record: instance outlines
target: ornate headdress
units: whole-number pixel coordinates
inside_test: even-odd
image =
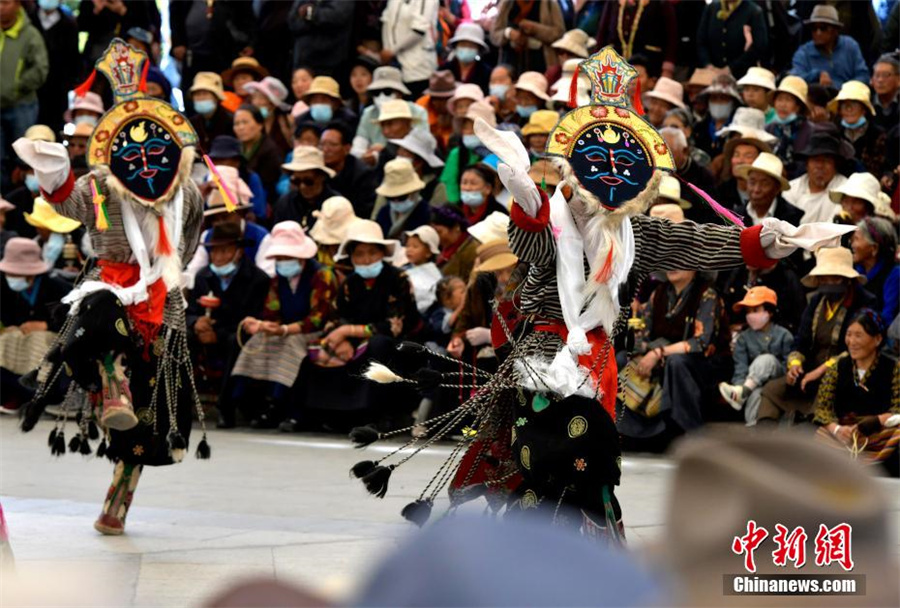
[[[132,47],[119,38],[114,38],[102,56],[97,60],[94,71],[82,85],[76,89],[76,95],[84,95],[90,88],[97,72],[103,74],[110,83],[115,103],[101,118],[88,143],[88,163],[91,168],[108,167],[112,186],[121,193],[126,193],[142,204],[152,206],[169,201],[182,181],[188,178],[194,158],[193,148],[198,142],[197,134],[187,118],[167,103],[146,95],[146,78],[149,62],[146,54]]]

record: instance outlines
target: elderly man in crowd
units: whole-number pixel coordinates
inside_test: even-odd
[[[325,165],[336,173],[329,181],[329,186],[351,201],[357,216],[367,218],[371,215],[375,200],[376,175],[373,169],[351,154],[351,134],[343,124],[331,123],[325,129],[320,137],[319,148],[322,152]]]
[[[810,18],[804,22],[810,27],[812,40],[802,45],[794,55],[791,73],[799,76],[811,84],[818,84],[837,89],[850,80],[868,81],[869,72],[862,53],[855,39],[840,33],[843,27],[835,7],[823,4],[815,7]]]
[[[282,169],[290,174],[291,190],[277,201],[273,209],[273,223],[291,220],[298,222],[302,227],[309,229],[315,224],[316,218],[313,212],[320,209],[323,202],[327,199],[339,195],[327,182],[336,175],[335,171],[325,165],[323,153],[316,148],[309,146],[298,146],[294,151],[292,161],[282,165]]]
[[[872,91],[872,103],[875,109],[874,122],[887,132],[898,125],[900,118],[900,112],[898,108],[900,104],[900,62],[896,55],[882,55],[874,65],[871,80]]]
[[[829,197],[829,192],[843,184],[847,178],[839,172],[840,165],[846,160],[847,155],[843,143],[831,133],[817,132],[810,139],[809,146],[796,154],[806,160],[806,173],[790,182],[790,190],[783,195],[786,200],[803,211],[802,224],[813,222],[830,222],[840,210],[840,206],[834,203]]]
[[[758,155],[751,165],[738,165],[734,170],[736,175],[746,180],[749,199],[743,214],[749,224],[755,225],[760,224],[765,218],[772,217],[789,222],[798,227],[804,212],[783,199],[781,193],[790,189],[790,184],[783,176],[784,171],[783,164],[778,157],[766,151]]]

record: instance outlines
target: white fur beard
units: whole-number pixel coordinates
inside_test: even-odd
[[[182,280],[181,271],[182,266],[179,253],[176,246],[172,243],[172,253],[165,255],[156,254],[156,250],[159,240],[159,223],[158,216],[152,211],[146,208],[135,209],[135,213],[143,213],[140,222],[140,228],[152,262],[159,261],[162,265],[162,277],[168,290],[179,288]],[[175,220],[173,205],[162,205],[163,218],[170,240]],[[129,201],[123,201],[123,204],[136,204]]]

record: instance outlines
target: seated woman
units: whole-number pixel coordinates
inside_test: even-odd
[[[900,267],[896,262],[897,239],[894,227],[887,219],[876,217],[869,217],[859,222],[852,236],[851,245],[855,270],[867,278],[866,289],[875,296],[877,301],[876,308],[882,318],[890,320],[898,315],[898,290],[900,290]]]
[[[480,163],[466,168],[463,172],[460,182],[460,199],[462,203],[462,210],[470,226],[480,222],[493,212],[497,211],[504,214],[508,214],[507,209],[494,197],[498,187],[497,174],[487,165]]]
[[[388,425],[391,418],[409,414],[418,402],[410,390],[394,385],[379,385],[361,380],[361,372],[371,359],[388,364],[400,355],[395,348],[399,341],[409,338],[421,330],[422,320],[417,309],[408,277],[390,263],[398,243],[384,238],[380,226],[374,221],[358,219],[352,223],[336,256],[337,260],[349,257],[354,269],[340,288],[337,297],[338,321],[327,325],[319,348],[304,361],[297,382],[297,406],[290,418],[299,422],[304,414],[320,417],[332,427],[350,428],[358,423],[375,421]]]
[[[841,449],[848,449],[852,455],[869,464],[882,463],[895,478],[898,474],[898,454],[895,442],[889,441],[900,429],[886,426],[889,418],[900,413],[900,364],[881,352],[887,327],[876,311],[862,308],[852,319],[845,335],[847,351],[828,367],[816,396],[814,421],[819,427],[816,438]]]
[[[479,242],[467,232],[468,223],[464,216],[453,206],[447,205],[432,210],[431,225],[439,234],[441,252],[436,261],[444,276],[458,276],[467,282],[474,266],[476,256],[476,252]]]
[[[35,241],[20,237],[12,237],[7,243],[0,264],[0,273],[4,274],[0,287],[0,371],[3,400],[0,413],[15,413],[23,402],[27,401],[30,395],[18,382],[19,377],[37,368],[44,354],[53,343],[62,321],[62,316],[55,320],[52,310],[72,288],[67,282],[48,276],[49,266],[41,257],[41,249]]]
[[[704,423],[702,412],[703,389],[730,376],[729,342],[730,336],[724,317],[724,307],[712,281],[693,270],[666,271],[666,282],[658,286],[651,295],[643,315],[644,334],[635,349],[644,353],[631,371],[646,379],[654,375],[661,378],[662,389],[659,413],[648,417],[625,408],[617,425],[621,434],[638,440],[657,438],[667,443],[673,436],[699,428]]]
[[[243,105],[234,113],[234,132],[236,137],[241,143],[242,153],[246,161],[248,170],[255,172],[259,175],[266,191],[266,197],[269,202],[277,199],[275,187],[278,180],[281,175],[281,167],[284,156],[278,147],[265,132],[265,120],[259,108],[252,105]]]
[[[337,290],[337,281],[331,268],[319,264],[316,260],[317,246],[296,222],[288,221],[274,225],[270,246],[265,256],[275,260],[276,276],[272,281],[260,318],[246,316],[238,329],[250,337],[243,346],[231,374],[232,400],[251,415],[251,427],[272,428],[284,417],[283,412],[288,391],[297,378],[301,363],[306,356],[308,343],[318,338],[326,323],[334,319]],[[248,390],[252,380],[263,384],[263,391]],[[285,431],[294,430],[293,424],[287,421]],[[250,401],[255,403],[255,412],[250,412]],[[246,399],[252,393],[253,399]]]
[[[430,216],[430,208],[427,200],[421,196],[426,184],[419,178],[410,160],[402,158],[396,158],[386,163],[384,170],[384,179],[375,192],[386,199],[387,203],[378,211],[376,219],[386,237],[397,239],[406,231],[410,231],[428,223]]]
[[[477,101],[469,106],[461,127],[461,138],[459,144],[449,151],[444,168],[439,179],[445,185],[448,201],[455,204],[460,202],[460,181],[465,168],[494,156],[482,143],[474,131],[474,122],[476,118],[481,118],[492,127],[496,127],[497,123],[493,109],[487,102]]]

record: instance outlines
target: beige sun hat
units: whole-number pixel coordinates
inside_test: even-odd
[[[322,245],[338,245],[345,239],[347,231],[352,223],[358,219],[351,202],[343,196],[333,196],[324,201],[321,208],[312,212],[317,221],[310,230],[309,235],[318,243]]]
[[[454,93],[448,100],[448,112],[449,110],[452,114],[454,110],[454,105],[457,100],[464,99],[469,99],[475,101],[483,101],[485,97],[481,88],[477,84],[463,83],[457,86]]]
[[[524,137],[535,134],[549,134],[560,120],[560,116],[557,112],[550,110],[536,110],[529,118],[527,124],[521,129],[521,135]]]
[[[831,114],[837,114],[840,102],[845,100],[850,101],[856,101],[865,105],[871,115],[875,115],[876,111],[870,99],[871,95],[870,89],[865,83],[858,81],[852,80],[844,83],[841,88],[837,96],[828,103],[826,107]]]
[[[416,172],[410,160],[406,158],[395,158],[385,164],[383,181],[376,191],[378,195],[388,198],[395,198],[423,190],[425,185]]]
[[[391,66],[379,66],[373,73],[373,79],[370,85],[367,87],[367,91],[392,90],[400,92],[406,95],[410,95],[411,93],[402,80],[402,74],[399,68]]]
[[[312,81],[309,88],[303,97],[304,101],[312,95],[317,94],[322,94],[342,102],[340,91],[340,87],[338,83],[335,79],[328,76],[317,76]]]
[[[582,60],[576,58],[567,60],[563,65],[562,72],[560,78],[551,85],[550,90],[552,94],[550,101],[564,103],[568,103],[571,83],[572,79],[575,75],[577,69]],[[589,105],[590,101],[591,84],[589,78],[583,73],[579,71],[576,98],[576,102],[578,106]]]
[[[684,212],[680,205],[673,203],[662,203],[651,206],[648,213],[651,217],[667,219],[674,223],[681,223],[685,221],[685,217]]]
[[[825,4],[819,4],[814,7],[809,19],[805,20],[803,24],[808,24],[822,23],[840,28],[844,27],[840,20],[838,11],[836,7]]]
[[[716,135],[720,137],[729,134],[739,134],[742,138],[753,139],[770,144],[777,141],[777,137],[765,131],[765,115],[760,109],[745,107],[736,108],[732,121],[728,125],[716,132]]]
[[[209,92],[216,96],[220,101],[225,99],[222,77],[218,74],[213,72],[198,72],[194,77],[192,84],[189,91],[192,94],[199,91],[204,91]]]
[[[866,172],[858,172],[849,176],[848,180],[839,186],[829,191],[829,197],[835,204],[840,204],[844,196],[849,196],[859,198],[869,202],[875,208],[878,204],[881,187],[877,178],[870,173]]]
[[[323,154],[318,148],[310,146],[301,145],[294,148],[292,160],[290,162],[281,165],[282,170],[290,172],[297,172],[309,170],[319,170],[325,173],[328,177],[332,178],[336,175],[335,171],[325,165]]]
[[[94,126],[88,123],[83,122],[76,125],[74,131],[66,138],[70,139],[74,137],[90,137],[94,130]]]
[[[235,211],[247,210],[253,207],[249,201],[254,197],[251,189],[240,177],[239,170],[234,167],[222,165],[215,165],[223,184],[227,187],[237,204]],[[227,212],[225,201],[218,187],[214,187],[210,192],[207,199],[207,207],[204,213],[205,217]]]
[[[717,70],[710,68],[696,68],[693,71],[689,80],[685,84],[686,87],[692,87],[705,88],[710,86],[714,82],[715,78],[718,74]]]
[[[659,99],[682,109],[686,109],[686,105],[683,100],[684,94],[684,89],[681,83],[666,77],[660,77],[653,89],[647,93],[647,97]]]
[[[467,228],[468,233],[477,240],[482,243],[505,239],[507,238],[510,216],[499,211],[494,211],[481,221]]]
[[[490,272],[505,269],[518,264],[518,257],[512,252],[509,242],[504,235],[504,238],[483,243],[476,248],[477,258],[479,261],[478,265],[473,268],[473,273],[482,272]]]
[[[96,113],[99,116],[105,113],[103,102],[99,94],[89,91],[83,96],[74,96],[73,104],[64,114],[64,120],[67,122],[74,122],[73,112],[80,110],[85,110]]]
[[[476,44],[484,50],[488,50],[489,48],[484,39],[485,35],[484,29],[478,24],[473,22],[466,22],[458,25],[454,33],[453,37],[449,39],[448,44],[454,45],[460,42],[470,42]]]
[[[551,45],[552,48],[566,51],[578,57],[584,58],[588,57],[590,48],[596,46],[597,41],[589,36],[587,33],[580,29],[573,29],[564,33],[562,37]]]
[[[761,67],[750,67],[745,75],[740,79],[736,83],[739,88],[748,85],[757,86],[772,91],[776,89],[776,81],[775,74],[769,70]]]
[[[854,269],[851,250],[843,247],[820,248],[815,254],[817,265],[801,281],[804,286],[814,288],[818,286],[818,276],[838,276],[856,280],[862,285],[868,280]]]
[[[544,101],[549,101],[550,97],[548,93],[548,83],[546,77],[541,73],[533,71],[529,71],[521,74],[514,86],[514,89],[526,91],[532,93]]]
[[[744,164],[736,166],[732,171],[736,176],[745,179],[751,171],[755,171],[763,173],[777,180],[781,186],[781,191],[786,191],[790,189],[790,184],[783,174],[784,169],[782,161],[775,155],[768,152],[761,152],[753,162],[752,164]]]
[[[893,223],[897,223],[897,216],[891,207],[891,198],[883,192],[879,192],[876,204],[875,205],[874,215],[877,217],[881,217],[887,219]]]
[[[497,124],[496,117],[493,107],[487,101],[476,101],[470,105],[465,116],[467,120],[475,121],[480,118],[484,120],[487,124],[493,128],[496,128]]]
[[[356,243],[364,243],[381,245],[386,247],[387,251],[387,257],[392,258],[395,252],[399,241],[391,239],[385,239],[383,233],[381,226],[375,221],[358,218],[349,224],[344,240],[342,241],[334,259],[337,260],[343,259],[348,257],[347,249],[349,244]]]
[[[27,128],[23,136],[26,139],[33,141],[40,141],[52,143],[56,143],[56,136],[51,128],[42,124],[36,124]]]
[[[403,233],[406,237],[415,236],[418,238],[428,247],[432,254],[439,255],[440,251],[440,237],[435,229],[431,226],[426,224],[418,227],[416,229],[409,231],[404,231]]]
[[[657,198],[662,198],[675,203],[682,209],[690,209],[692,206],[690,202],[682,198],[681,191],[681,185],[678,179],[670,175],[663,174],[659,187]]]
[[[385,102],[380,109],[377,122],[383,122],[395,119],[402,119],[413,120],[413,118],[409,105],[406,101],[399,99],[392,99]]]
[[[784,77],[778,85],[776,89],[768,94],[768,99],[770,104],[774,104],[774,99],[777,94],[782,93],[786,93],[794,96],[807,111],[810,108],[808,98],[808,84],[800,76],[789,75]]]

